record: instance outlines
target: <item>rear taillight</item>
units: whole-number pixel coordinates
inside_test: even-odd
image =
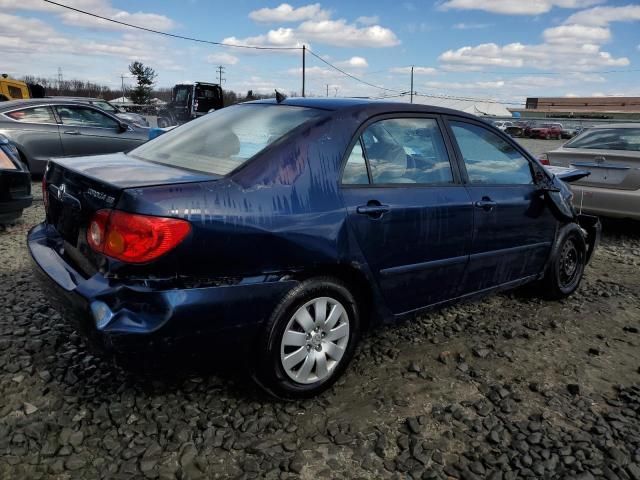
[[[191,230],[191,226],[189,222],[179,219],[134,214],[117,210],[100,210],[94,214],[87,230],[87,242],[94,251],[127,263],[144,263],[154,260],[167,253],[181,243]]]
[[[547,154],[541,154],[538,158],[538,159],[542,165],[546,165],[549,166],[550,164]]]
[[[17,166],[16,165],[5,151],[1,148],[0,149],[0,169],[5,170],[17,170]]]

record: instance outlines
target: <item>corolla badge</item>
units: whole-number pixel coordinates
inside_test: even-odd
[[[66,192],[66,186],[65,184],[61,184],[57,189],[56,195],[58,200],[63,200],[64,197]]]

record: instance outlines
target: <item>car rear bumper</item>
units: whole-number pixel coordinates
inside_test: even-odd
[[[141,349],[164,348],[191,341],[207,339],[212,348],[235,346],[244,347],[253,343],[262,323],[268,318],[280,300],[297,282],[293,280],[273,280],[273,276],[263,276],[243,279],[232,285],[228,284],[196,288],[156,289],[140,285],[132,286],[109,279],[98,273],[87,279],[59,254],[62,244],[54,229],[41,223],[29,232],[27,241],[35,273],[48,294],[48,299],[92,344],[102,350],[117,352],[137,351]]]
[[[578,212],[582,211],[596,214],[600,216],[622,218],[628,218],[640,220],[640,190],[626,190],[583,186],[572,183],[571,188],[574,193],[573,205]]]

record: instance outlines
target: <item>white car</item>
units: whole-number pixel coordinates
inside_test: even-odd
[[[502,131],[506,131],[507,127],[513,126],[513,122],[509,121],[497,121],[493,122],[494,125],[495,126]]]

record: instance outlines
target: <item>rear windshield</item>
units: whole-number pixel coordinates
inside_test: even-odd
[[[226,175],[260,152],[266,147],[309,119],[322,115],[322,110],[271,104],[253,104],[232,106],[213,112],[164,134],[153,140],[133,150],[130,155],[150,161],[193,170],[220,175]]]
[[[604,149],[607,150],[640,151],[640,128],[598,128],[586,131],[569,142],[562,148]]]

